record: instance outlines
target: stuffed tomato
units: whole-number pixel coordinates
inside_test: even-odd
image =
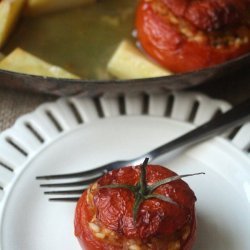
[[[178,73],[192,71],[219,64],[244,54],[250,52],[250,0],[202,0],[198,1],[194,0],[140,0],[136,14],[136,25],[139,42],[148,55],[171,71]]]
[[[83,193],[77,204],[75,216],[75,234],[84,250],[118,250],[122,249],[133,250],[190,250],[194,243],[196,232],[195,205],[196,198],[194,193],[189,187],[187,183],[180,179],[178,175],[167,168],[157,165],[148,165],[144,168],[141,166],[130,166],[109,172],[94,183]]]

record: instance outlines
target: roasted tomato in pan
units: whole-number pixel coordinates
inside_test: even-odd
[[[184,182],[181,178],[186,176],[180,176],[168,169],[158,165],[147,165],[146,160],[142,165],[133,167],[131,166],[109,172],[94,183],[83,193],[77,204],[75,216],[75,234],[79,241],[83,249],[92,250],[118,250],[122,249],[133,250],[190,250],[194,243],[196,231],[195,206],[196,197],[186,182]]]
[[[179,73],[192,71],[219,64],[244,54],[250,52],[250,1],[248,0],[184,0],[140,0],[136,14],[136,27],[139,41],[142,47],[151,57],[170,70]]]

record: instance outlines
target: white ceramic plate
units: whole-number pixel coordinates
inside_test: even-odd
[[[2,185],[0,207],[0,245],[2,250],[52,250],[56,249],[67,250],[80,249],[73,232],[73,221],[75,204],[63,203],[49,203],[35,178],[37,175],[68,172],[86,169],[118,159],[130,158],[158,146],[191,129],[195,125],[210,119],[219,110],[223,111],[229,108],[226,103],[212,100],[206,97],[196,94],[188,94],[176,93],[170,96],[163,94],[157,94],[148,96],[128,95],[124,98],[108,97],[95,100],[89,98],[75,99],[77,98],[62,99],[55,103],[44,105],[34,112],[18,120],[15,126],[0,135],[0,185]],[[250,127],[247,123],[238,131],[230,134],[230,142],[222,138],[216,138],[198,146],[191,148],[176,158],[164,156],[153,162],[168,166],[179,174],[205,171],[206,175],[193,177],[186,179],[197,196],[198,238],[194,250],[226,250],[250,249],[250,177],[249,138]]]

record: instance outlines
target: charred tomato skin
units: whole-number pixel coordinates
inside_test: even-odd
[[[249,28],[250,18],[246,14],[246,10],[250,7],[248,0],[229,0],[231,1],[219,0],[212,1],[204,0],[200,1],[176,0],[141,0],[137,8],[136,15],[136,22],[137,36],[143,50],[153,59],[168,69],[174,72],[179,73],[194,71],[219,64],[244,54],[250,52],[250,26]],[[237,35],[241,38],[236,39]]]
[[[83,248],[90,250],[98,249],[103,250],[118,250],[123,248],[118,246],[116,242],[98,238],[90,228],[89,223],[96,217],[101,227],[105,228],[119,236],[121,240],[132,239],[139,239],[144,242],[157,235],[162,235],[167,237],[182,229],[186,225],[190,226],[190,232],[187,238],[182,242],[181,250],[191,250],[195,240],[196,232],[196,226],[195,209],[194,205],[196,198],[193,192],[185,182],[181,180],[175,181],[157,188],[154,192],[171,197],[174,201],[178,203],[178,207],[172,204],[156,199],[145,200],[141,205],[139,210],[137,222],[133,222],[132,210],[134,202],[134,197],[131,191],[123,188],[93,188],[94,185],[100,186],[114,184],[125,184],[135,185],[139,179],[139,167],[126,167],[112,171],[102,177],[94,184],[89,189],[83,193],[77,204],[75,215],[75,234]],[[159,180],[172,176],[177,174],[166,168],[156,165],[149,165],[147,168],[147,183],[151,184]],[[152,244],[156,244],[154,249],[165,249],[164,247],[158,248],[157,242]],[[90,202],[88,196],[91,192],[92,201]]]

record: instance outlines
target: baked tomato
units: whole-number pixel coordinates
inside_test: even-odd
[[[139,41],[143,49],[154,59],[171,71],[178,73],[192,71],[219,64],[244,54],[250,52],[250,1],[248,0],[184,0],[140,0],[136,14],[136,27]]]
[[[83,249],[92,250],[118,250],[122,249],[126,250],[190,250],[194,244],[196,230],[195,205],[196,198],[193,192],[189,187],[187,183],[180,179],[178,175],[167,168],[157,165],[148,165],[145,169],[145,174],[142,174],[142,170],[141,166],[131,167],[126,167],[109,172],[88,188],[82,195],[77,204],[75,216],[75,234],[79,241]],[[145,177],[143,181],[142,175]]]

